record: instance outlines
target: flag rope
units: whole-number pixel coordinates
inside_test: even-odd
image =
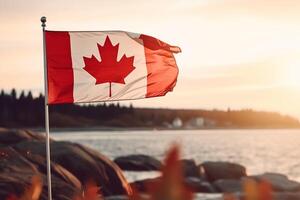
[[[44,103],[45,107],[45,120],[46,140],[46,148],[47,168],[47,173],[48,193],[48,200],[52,200],[52,194],[51,175],[51,166],[50,147],[50,140],[49,121],[49,114],[48,95],[48,90],[47,71],[47,66],[46,49],[45,26],[46,28],[46,17],[41,17],[41,18],[43,34],[43,46],[44,66],[44,85],[45,99]]]

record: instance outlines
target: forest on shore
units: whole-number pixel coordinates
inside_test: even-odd
[[[53,128],[77,128],[106,127],[159,128],[300,128],[300,124],[298,120],[292,117],[273,112],[267,112],[255,111],[250,109],[244,110],[213,110],[191,109],[169,109],[147,108],[136,108],[132,106],[124,106],[117,102],[113,103],[73,104],[50,105],[49,109],[50,115],[50,126]],[[11,92],[7,93],[2,90],[0,94],[0,127],[25,128],[40,128],[44,127],[44,96],[41,94],[35,98],[30,91],[26,93],[23,90],[19,95],[14,88]]]

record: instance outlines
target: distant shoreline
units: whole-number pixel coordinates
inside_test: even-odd
[[[168,131],[191,130],[200,130],[198,131],[207,130],[300,130],[300,128],[290,127],[247,127],[249,128],[241,127],[227,127],[199,128],[169,128],[159,127],[155,128],[149,127],[88,127],[90,128],[82,127],[76,128],[72,127],[60,128],[51,128],[50,126],[50,131],[53,132],[79,132],[83,131],[88,132],[100,131],[98,132],[113,131],[111,132],[118,131],[166,131],[170,130]],[[44,132],[44,128],[38,127],[40,128],[20,128],[22,129],[26,129],[39,132]]]
[[[81,105],[73,104],[51,105],[49,112],[49,119],[52,130],[65,131],[82,130],[87,131],[92,130],[96,131],[147,130],[157,129],[158,130],[174,130],[197,129],[201,130],[214,129],[267,129],[300,128],[300,121],[296,118],[275,112],[259,111],[248,109],[233,110],[229,108],[226,110],[220,110],[214,109],[210,110],[200,109],[179,109],[157,108],[136,108],[131,105],[127,106],[122,106],[118,103],[105,104]],[[30,92],[26,95],[23,91],[20,96],[15,95],[17,91],[13,90],[10,94],[3,92],[0,95],[0,126],[14,128],[24,128],[35,130],[43,130],[45,125],[44,118],[44,98],[41,94],[38,98],[33,98]]]

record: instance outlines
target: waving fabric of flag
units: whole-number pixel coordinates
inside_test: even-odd
[[[145,98],[165,95],[167,92],[172,91],[176,83],[178,73],[178,69],[173,54],[180,52],[180,47],[172,46],[157,39],[146,35],[120,31],[90,32],[74,32],[52,31],[45,31],[46,43],[47,74],[48,84],[48,104],[91,102],[117,100],[125,100]]]

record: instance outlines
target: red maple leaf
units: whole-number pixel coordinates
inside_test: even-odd
[[[98,84],[109,83],[109,97],[111,97],[111,83],[125,84],[125,78],[136,68],[133,66],[134,56],[128,57],[124,54],[118,62],[117,58],[119,47],[119,43],[114,46],[112,44],[109,37],[107,35],[105,42],[103,46],[97,43],[98,50],[101,57],[101,62],[93,55],[89,58],[87,57],[83,57],[85,65],[83,69],[96,79],[96,85]]]

